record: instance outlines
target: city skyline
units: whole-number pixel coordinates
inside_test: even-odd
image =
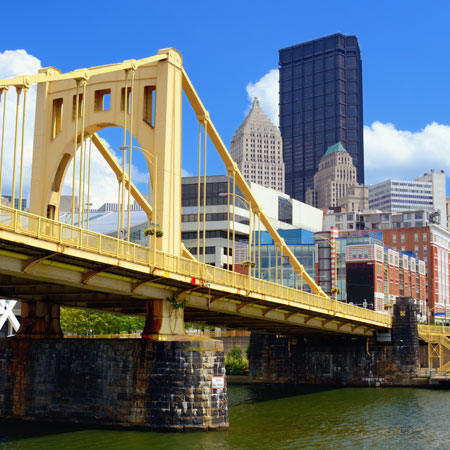
[[[320,17],[320,20],[303,21],[301,29],[297,25],[297,14],[286,14],[287,9],[275,10],[263,1],[258,12],[260,20],[253,23],[253,33],[247,33],[249,5],[239,5],[241,13],[237,18],[233,12],[233,2],[207,13],[198,8],[192,9],[180,2],[172,2],[178,13],[166,18],[161,5],[155,5],[139,17],[126,10],[120,17],[101,3],[92,9],[102,16],[94,14],[86,20],[80,30],[84,32],[94,27],[98,32],[86,39],[70,32],[56,40],[53,33],[34,33],[36,20],[43,29],[52,28],[59,19],[58,15],[35,5],[28,6],[20,33],[12,21],[7,21],[0,31],[2,46],[0,50],[0,77],[38,70],[40,66],[53,66],[64,71],[152,55],[160,48],[175,46],[182,54],[185,68],[209,111],[212,119],[227,147],[234,132],[245,116],[255,95],[259,97],[262,108],[273,120],[273,111],[278,109],[278,86],[277,71],[278,49],[338,32],[357,35],[361,49],[363,62],[366,182],[374,184],[387,178],[414,179],[432,168],[450,171],[450,131],[447,109],[450,94],[446,81],[450,59],[444,57],[448,52],[449,37],[445,33],[445,18],[450,7],[446,2],[438,2],[433,9],[422,7],[419,2],[380,2],[371,9],[371,20],[367,21],[367,8],[355,1],[340,6],[325,0],[325,6],[286,4],[294,11],[301,11],[303,17]],[[122,20],[133,18],[133,38],[124,38],[118,30]],[[143,25],[158,13],[162,19],[154,23],[152,35],[143,39]],[[197,170],[188,150],[182,164],[186,174],[195,174]],[[225,172],[212,153],[208,158],[211,174]],[[195,151],[195,139],[183,138],[185,149]],[[207,19],[212,13],[221,19],[213,23]],[[69,11],[65,5],[60,5],[59,15]],[[191,24],[201,22],[202,26],[192,31]],[[6,14],[12,13],[11,5],[5,5]],[[425,63],[416,58],[417,53],[423,55]],[[206,34],[211,37],[205,41],[200,38]],[[191,120],[192,129],[196,130],[195,120]],[[421,28],[420,36],[413,30]],[[116,145],[111,146],[120,155]],[[15,51],[23,48],[27,53]],[[274,93],[275,102],[270,103]]]
[[[283,137],[284,151],[284,159],[286,167],[286,192],[301,201],[306,201],[306,190],[314,188],[314,177],[322,157],[328,148],[338,142],[342,143],[352,158],[357,174],[357,183],[364,184],[363,110],[362,87],[362,63],[357,37],[338,33],[310,41],[301,43],[279,50],[280,131]]]

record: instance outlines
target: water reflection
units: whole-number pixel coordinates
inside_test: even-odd
[[[0,449],[44,449],[48,450],[75,449],[150,449],[154,450],[187,449],[264,449],[370,449],[421,450],[450,448],[450,430],[447,423],[450,412],[450,392],[399,388],[356,388],[330,389],[274,385],[252,385],[248,386],[229,386],[230,410],[230,430],[225,432],[191,433],[162,433],[127,431],[91,430],[46,426],[0,424]]]

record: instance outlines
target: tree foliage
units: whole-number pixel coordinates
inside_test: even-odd
[[[65,307],[61,307],[61,318],[60,316],[61,327],[64,333],[91,334],[114,334],[138,332],[143,330],[145,323],[145,318],[133,316],[114,314],[110,313],[79,309]]]
[[[228,352],[225,358],[226,373],[230,375],[244,375],[248,373],[248,360],[242,356],[242,350],[241,346],[236,346]]]

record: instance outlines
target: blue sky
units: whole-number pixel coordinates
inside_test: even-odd
[[[339,1],[297,1],[162,2],[158,1],[132,2],[99,1],[74,3],[64,2],[22,2],[19,9],[11,2],[2,5],[3,19],[0,31],[0,51],[22,49],[39,60],[43,66],[53,66],[63,71],[145,57],[156,53],[159,48],[174,47],[182,53],[184,65],[224,142],[229,145],[232,135],[243,119],[250,103],[246,88],[251,83],[256,83],[273,69],[277,69],[278,49],[337,32],[357,35],[363,60],[364,117],[368,142],[370,167],[366,167],[366,180],[373,183],[388,177],[415,177],[432,168],[450,170],[450,89],[448,80],[450,69],[450,35],[449,30],[450,2],[441,0],[427,2],[398,0],[369,2],[365,0]],[[196,173],[196,162],[189,158],[188,138],[182,167],[189,172]],[[210,170],[214,171],[215,160],[212,156]],[[217,171],[223,171],[217,163]]]

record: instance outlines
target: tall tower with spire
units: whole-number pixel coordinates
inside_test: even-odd
[[[284,192],[284,167],[282,149],[282,140],[280,131],[270,120],[261,108],[257,97],[255,97],[250,111],[232,138],[231,145],[231,155],[237,164],[246,181],[249,181]]]

